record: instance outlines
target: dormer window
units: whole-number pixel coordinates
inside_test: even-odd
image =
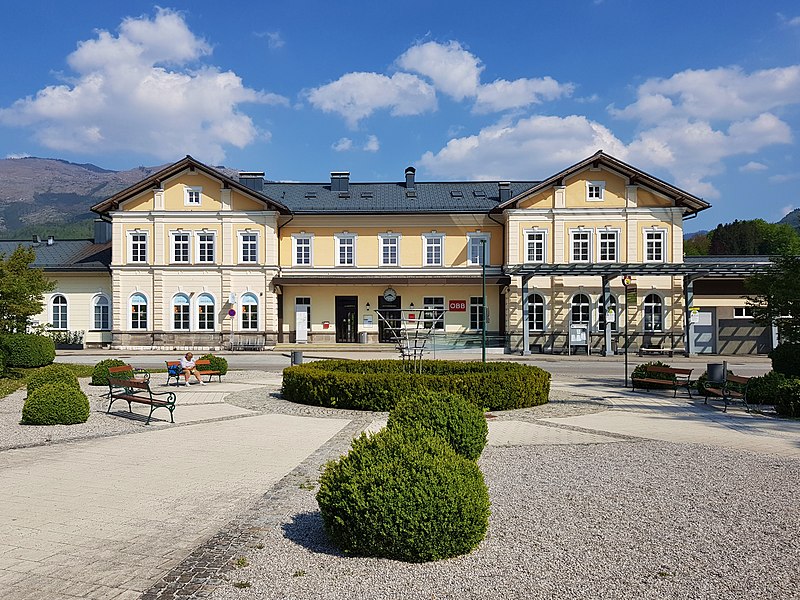
[[[190,187],[188,186],[184,188],[185,195],[184,196],[184,202],[186,206],[200,206],[201,204],[202,187]]]
[[[603,201],[604,197],[605,181],[586,181],[586,201]]]

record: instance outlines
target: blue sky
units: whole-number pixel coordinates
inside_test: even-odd
[[[70,3],[31,0],[6,4],[0,55],[0,157],[46,156],[118,169],[172,162],[189,153],[206,162],[246,170],[264,170],[270,179],[324,181],[333,170],[350,170],[354,180],[402,180],[405,166],[416,165],[419,180],[468,179],[541,179],[601,149],[710,201],[715,207],[693,222],[690,229],[711,228],[718,222],[759,217],[773,221],[800,204],[800,6],[796,1],[732,2],[713,1],[565,0],[558,2],[343,2],[317,1],[233,3],[199,1],[166,3],[87,1]]]

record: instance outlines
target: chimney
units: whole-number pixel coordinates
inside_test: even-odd
[[[260,172],[253,171],[249,172],[239,172],[238,177],[239,183],[252,190],[258,192],[263,192],[264,178],[265,172]]]
[[[32,238],[33,243],[37,244],[40,243],[41,243],[41,239],[39,235],[35,234],[34,234]]]
[[[331,191],[345,192],[349,192],[349,182],[350,172],[331,172]]]
[[[406,189],[412,190],[415,189],[415,167],[410,166],[405,169],[405,175]]]
[[[104,244],[111,241],[111,223],[108,222],[102,219],[94,219],[94,244]]]
[[[54,236],[50,235],[47,239],[47,244],[48,246],[52,246],[54,243]]]
[[[511,191],[510,182],[499,182],[498,185],[500,202],[504,202],[510,200],[511,196]]]

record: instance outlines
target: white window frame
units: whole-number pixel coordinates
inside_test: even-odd
[[[314,234],[309,234],[302,233],[298,234],[292,234],[292,266],[313,266],[314,262]],[[309,255],[308,259],[308,263],[298,263],[298,246],[297,242],[301,239],[308,242]]]
[[[484,304],[484,300],[483,296],[470,296],[469,305],[469,331],[481,331],[486,328],[488,320],[487,310],[484,309],[480,312]],[[482,324],[483,328],[479,327],[473,327],[473,308],[478,306],[476,321],[478,324]],[[480,303],[474,302],[480,299]]]
[[[615,263],[620,262],[620,243],[621,233],[620,229],[604,228],[598,230],[596,235],[597,241],[597,262],[610,263]],[[603,245],[603,235],[607,235],[609,234],[613,235],[614,239],[614,254],[613,259],[603,259],[602,247]]]
[[[106,331],[111,330],[112,317],[111,300],[105,293],[98,293],[93,296],[91,303],[91,316],[92,330],[97,331]],[[107,327],[97,327],[97,311],[99,300],[105,300],[108,311],[107,320]]]
[[[51,330],[68,331],[70,319],[69,316],[69,301],[64,293],[56,293],[51,296],[49,304],[50,304],[50,320]],[[58,299],[63,299],[63,303],[59,303],[58,306],[63,308],[63,324],[59,322],[58,327],[55,322],[55,314],[56,300]]]
[[[586,202],[604,202],[606,182],[601,180],[599,181],[590,181],[586,180]],[[592,196],[592,192],[593,188],[599,188],[599,197],[595,196]]]
[[[651,292],[646,295],[642,301],[643,316],[642,321],[642,330],[646,333],[662,333],[667,330],[666,325],[665,302],[664,297],[659,294],[654,292]],[[655,303],[649,302],[646,300],[651,296],[656,296],[659,300],[658,306],[660,307],[660,328],[648,327],[647,315],[649,306],[655,306]]]
[[[480,249],[480,240],[486,240],[486,254],[487,266],[491,264],[491,233],[476,232],[467,234],[468,241],[467,246],[467,264],[470,266],[481,266],[481,260],[473,261],[472,247],[473,243],[477,243]]]
[[[753,319],[752,307],[748,306],[734,306],[734,312],[733,317],[736,319],[745,319],[749,320]]]
[[[202,202],[202,186],[184,186],[184,206],[201,206]],[[196,201],[193,200],[196,193]]]
[[[578,228],[569,230],[569,249],[570,263],[589,263],[593,262],[593,230],[586,228]],[[575,254],[575,239],[577,234],[589,236],[586,241],[587,257],[586,259],[576,259]]]
[[[530,229],[524,230],[524,241],[525,263],[531,263],[540,264],[547,263],[548,257],[547,249],[548,243],[548,229],[534,228]],[[531,255],[529,247],[534,236],[541,236],[541,241],[534,242],[541,245],[542,260],[531,260]]]
[[[667,229],[663,228],[654,228],[647,228],[642,230],[642,240],[643,258],[645,263],[662,263],[667,262],[668,254],[667,233]],[[658,234],[661,239],[661,259],[648,258],[648,234]]]
[[[217,300],[215,296],[209,292],[203,292],[198,294],[195,302],[194,319],[195,330],[201,332],[213,332],[217,331]],[[201,304],[201,300],[205,297],[210,298],[212,302],[211,306],[213,307],[212,312],[212,328],[201,328],[200,307],[203,306],[207,306],[207,304]]]
[[[245,332],[255,332],[259,330],[260,322],[260,303],[257,294],[253,292],[246,292],[241,295],[239,322],[239,330]],[[255,306],[255,327],[245,327],[245,313],[244,306]],[[246,297],[255,301],[253,302],[245,302]]]
[[[192,314],[191,299],[188,293],[179,292],[173,295],[170,304],[170,329],[173,331],[181,331],[179,332],[191,331],[192,327]],[[175,315],[176,311],[176,306],[186,307],[188,314],[187,327],[176,327]],[[187,303],[176,304],[176,299],[179,297],[185,299]]]
[[[127,232],[127,242],[128,258],[127,262],[133,264],[148,264],[149,252],[149,233],[146,231],[135,229]],[[134,252],[133,254],[134,243],[144,243],[144,260],[134,260]],[[134,236],[143,236],[143,242],[134,242]]]
[[[150,331],[150,323],[152,316],[151,306],[152,306],[150,299],[147,294],[141,291],[136,291],[131,293],[128,299],[128,330],[130,331],[143,332]],[[145,328],[133,328],[133,300],[135,296],[139,296],[143,297],[145,301],[144,305],[146,308]]]
[[[260,244],[260,236],[258,231],[250,230],[243,230],[238,232],[239,260],[240,264],[259,264]],[[254,260],[245,260],[245,256],[244,247],[245,243],[244,238],[246,236],[254,236],[255,238],[254,245],[255,243],[255,256]]]
[[[593,301],[591,295],[585,292],[577,292],[571,296],[569,303],[569,323],[586,324],[591,330],[593,322]],[[583,296],[588,299],[588,312],[587,321],[573,321],[573,311],[575,299],[579,296]]]
[[[544,294],[537,292],[530,292],[528,296],[528,328],[530,333],[543,333],[547,331],[547,300]],[[532,314],[531,309],[531,300],[534,296],[538,296],[541,300],[542,312],[542,327],[540,328],[535,327],[535,323],[531,318]]]
[[[297,306],[303,306],[308,307],[306,312],[307,318],[307,332],[311,333],[311,320],[312,298],[309,296],[297,296],[294,303],[295,309],[294,314],[298,313],[297,312]]]
[[[218,260],[217,232],[215,231],[206,229],[195,232],[195,264],[208,264],[210,265],[217,264]],[[202,242],[202,237],[210,234],[213,253],[213,260],[202,260],[201,246]]]
[[[192,259],[192,232],[178,229],[180,230],[170,231],[170,238],[171,242],[170,247],[170,264],[190,264]],[[176,260],[177,235],[178,236],[187,236],[187,258],[186,260]]]
[[[400,243],[401,235],[393,233],[378,234],[379,242],[379,266],[400,266]],[[396,257],[395,262],[386,262],[384,259],[384,246],[388,241],[393,241],[395,245]]]
[[[619,332],[620,308],[619,298],[614,294],[610,294],[610,303],[613,304],[614,310],[614,318],[611,322],[612,324],[611,332],[615,333]],[[598,316],[603,317],[607,319],[607,315],[601,315],[603,308],[603,302],[602,291],[597,303],[598,309]],[[598,318],[598,330],[600,327],[600,322],[602,319]]]
[[[445,328],[446,304],[446,298],[443,296],[429,296],[423,298],[423,312],[422,319],[424,323],[423,326],[426,329],[430,329],[433,324],[433,332],[444,332]],[[442,318],[434,321],[438,317],[437,312],[442,312]]]
[[[341,232],[343,233],[334,234],[335,246],[334,253],[335,251],[335,265],[338,267],[353,267],[357,266],[357,234],[346,232]],[[352,247],[352,262],[347,263],[342,261],[340,251],[341,253],[342,242],[345,240],[350,240]]]
[[[422,260],[423,266],[428,267],[440,267],[444,266],[445,260],[445,234],[434,232],[422,234],[422,249],[423,247]],[[435,240],[438,240],[440,251],[439,262],[429,262],[428,259],[428,251],[427,253],[429,243]]]

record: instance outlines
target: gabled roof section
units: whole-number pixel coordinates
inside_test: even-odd
[[[36,257],[31,266],[41,268],[47,272],[109,272],[109,266],[111,262],[111,242],[97,244],[92,240],[54,240],[52,244],[45,242],[36,242],[28,241],[0,241],[0,254],[8,256],[19,246],[34,248]]]
[[[530,195],[555,185],[560,185],[565,178],[586,168],[602,165],[628,178],[632,184],[643,185],[660,193],[674,200],[677,206],[684,206],[684,215],[691,214],[710,208],[711,204],[702,199],[642,171],[600,150],[596,153],[585,159],[542,181],[519,195],[513,195],[511,199],[498,205],[493,212],[499,212],[507,208],[515,208],[518,202]]]
[[[283,214],[289,214],[289,209],[282,203],[252,189],[225,175],[219,171],[187,155],[185,158],[171,165],[130,187],[91,207],[92,211],[100,214],[104,214],[119,207],[120,203],[138,194],[161,185],[161,182],[174,176],[187,169],[193,169],[219,180],[225,185],[265,204],[271,208]]]

